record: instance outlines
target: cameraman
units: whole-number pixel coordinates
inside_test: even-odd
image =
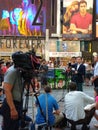
[[[22,77],[20,71],[12,65],[7,71],[5,74],[4,79],[4,90],[6,98],[4,99],[3,104],[1,108],[1,113],[3,117],[3,130],[18,130],[19,128],[19,118],[21,113],[22,107],[22,98],[23,92]]]

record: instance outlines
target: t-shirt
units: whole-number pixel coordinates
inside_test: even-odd
[[[85,117],[85,113],[84,108],[87,104],[94,103],[94,98],[87,95],[83,92],[77,91],[72,91],[70,92],[65,95],[65,100],[64,98],[65,104],[65,113],[67,118],[74,121],[78,121],[78,120],[86,118]]]
[[[54,97],[50,94],[49,93],[47,94],[41,94],[38,98],[40,105],[45,116],[46,118],[47,116],[46,116],[48,112],[48,119],[50,125],[53,125],[55,120],[54,113],[53,115],[53,110],[58,110],[59,108],[57,102]],[[41,113],[39,106],[37,109],[36,122],[38,124],[45,123],[46,122],[45,119]],[[46,111],[46,106],[49,106],[47,107],[48,111],[47,113]],[[46,101],[46,95],[47,97],[47,104]],[[38,104],[38,102],[36,101],[37,106]]]
[[[88,29],[90,24],[92,24],[92,15],[88,13],[87,12],[85,16],[81,16],[80,13],[76,13],[78,14],[73,15],[71,21],[70,22],[71,24],[75,24],[77,28],[86,29]]]
[[[15,68],[13,67],[15,66],[11,66],[7,71],[4,76],[4,82],[7,83],[11,84],[13,87],[12,92],[13,100],[19,101],[20,102],[22,97],[23,89],[22,80],[20,72]]]
[[[98,96],[96,96],[95,99],[96,102],[98,102]]]
[[[97,76],[98,76],[98,63],[97,61],[94,67],[94,77]]]

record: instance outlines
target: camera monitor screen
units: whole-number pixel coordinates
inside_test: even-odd
[[[46,13],[45,4],[45,0],[0,0],[0,36],[32,36],[41,36],[45,35],[46,23]]]
[[[63,28],[62,26],[63,34],[63,39],[68,40],[88,40],[92,39],[92,30],[93,14],[93,0],[64,0],[63,5]]]

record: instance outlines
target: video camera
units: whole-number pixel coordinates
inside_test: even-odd
[[[31,83],[31,79],[34,78],[38,70],[39,70],[40,64],[39,58],[42,58],[37,56],[36,55],[34,51],[35,50],[31,50],[28,52],[23,53],[22,51],[19,51],[12,54],[12,58],[14,65],[14,67],[18,69],[21,73],[22,76],[24,80],[24,84],[23,84],[25,88],[25,85],[27,85],[27,92],[25,96],[26,96],[24,104],[25,105],[21,107],[23,107],[22,110],[22,116],[20,118],[20,126],[19,130],[28,130],[29,125],[28,123],[30,122],[26,122],[25,117],[26,117],[26,113],[28,109],[29,92],[29,89],[30,85],[31,85],[34,92],[35,92],[35,87],[33,85],[35,84]]]
[[[14,52],[16,53],[12,54],[12,58],[14,65],[14,67],[19,69],[22,73],[22,75],[25,80],[29,79],[29,80],[33,78],[33,77],[37,71],[35,70],[38,70],[40,66],[40,63],[38,58],[42,58],[37,56],[36,57],[34,50],[31,50],[31,51],[24,53],[22,51]]]

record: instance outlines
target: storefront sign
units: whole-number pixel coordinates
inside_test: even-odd
[[[52,57],[68,57],[77,56],[81,56],[82,55],[81,52],[50,52],[49,56]]]
[[[34,40],[32,40],[24,39],[26,40],[22,39],[5,39],[7,40],[3,39],[1,40],[0,41],[0,55],[2,56],[3,54],[3,56],[12,54],[13,52],[17,51],[21,51],[25,52],[32,49],[33,47],[35,49],[37,54],[40,55],[42,55],[42,49],[44,45],[44,42],[46,41],[38,39]]]

